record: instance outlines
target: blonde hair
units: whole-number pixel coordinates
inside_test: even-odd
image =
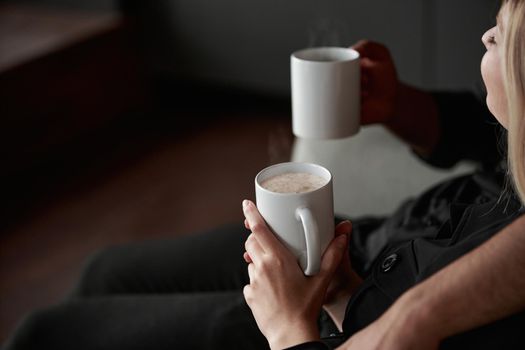
[[[508,15],[508,20],[505,26],[504,45],[503,76],[504,76],[508,110],[508,168],[515,191],[520,198],[522,204],[525,204],[525,1],[521,0],[503,0],[503,6],[507,6],[506,10]]]

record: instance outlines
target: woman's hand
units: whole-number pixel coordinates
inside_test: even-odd
[[[398,89],[400,85],[394,63],[388,49],[383,45],[370,41],[362,40],[351,47],[360,53],[361,75],[361,123],[364,125],[376,123],[386,124],[396,115]]]
[[[272,349],[281,349],[305,342],[319,339],[317,320],[325,297],[326,291],[334,273],[347,251],[347,235],[342,234],[332,241],[323,255],[320,271],[316,276],[305,276],[296,259],[281,243],[270,230],[254,204],[247,200],[243,202],[243,209],[246,219],[245,224],[252,231],[245,243],[246,252],[244,257],[248,263],[248,271],[251,283],[242,290],[247,303],[253,313],[259,328],[267,339]]]

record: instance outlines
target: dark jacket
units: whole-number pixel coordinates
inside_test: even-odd
[[[424,160],[431,165],[441,167],[451,167],[460,160],[471,160],[479,163],[479,169],[474,173],[449,180],[437,185],[426,191],[420,196],[405,203],[391,216],[383,221],[371,234],[381,231],[386,237],[387,243],[366,271],[366,277],[362,285],[349,301],[343,326],[344,334],[336,334],[322,342],[309,343],[297,346],[293,349],[325,349],[343,342],[353,334],[377,319],[402,293],[486,241],[519,216],[522,212],[520,202],[505,183],[505,170],[502,147],[499,140],[504,138],[502,129],[486,109],[473,95],[466,93],[434,94],[439,107],[442,135],[441,139],[432,155]],[[444,340],[441,349],[462,349],[466,348],[491,349],[497,347],[505,349],[520,348],[525,342],[519,337],[525,318],[522,313],[490,325]]]

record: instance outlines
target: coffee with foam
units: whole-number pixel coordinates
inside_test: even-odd
[[[270,191],[280,193],[303,193],[315,190],[325,185],[329,181],[322,177],[312,174],[304,172],[290,172],[274,176],[271,177],[261,182],[262,187]]]

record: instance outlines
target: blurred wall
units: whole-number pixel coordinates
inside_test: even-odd
[[[429,58],[429,64],[434,68],[427,85],[431,87],[444,88],[454,88],[473,87],[470,85],[477,82],[480,87],[482,84],[479,67],[485,49],[481,42],[481,37],[484,32],[495,24],[495,17],[499,8],[500,0],[463,0],[459,1],[449,0],[431,0],[431,13],[430,30],[435,39],[433,43],[429,48],[433,58]]]
[[[376,40],[389,45],[397,65],[401,79],[424,88],[444,88],[480,90],[479,62],[484,51],[480,38],[483,32],[493,24],[499,0],[353,0],[220,0],[120,0],[118,6],[115,0],[31,0],[36,3],[79,8],[106,10],[122,7],[139,17],[153,68],[159,74],[174,73],[196,78],[281,94],[289,94],[289,55],[294,50],[313,45],[349,45],[362,38]]]
[[[18,3],[24,3],[35,4],[45,6],[62,7],[74,9],[90,10],[103,11],[110,11],[116,8],[114,0],[8,0],[5,2]]]
[[[349,45],[362,37],[386,43],[391,49],[401,78],[413,84],[427,88],[465,88],[473,90],[480,84],[479,63],[484,50],[480,40],[482,33],[493,24],[499,0],[345,0],[269,0],[265,1],[245,0],[159,0],[152,2],[133,0],[123,0],[125,5],[144,19],[148,28],[158,34],[149,36],[150,47],[155,53],[154,67],[160,71],[176,72],[194,77],[228,82],[232,84],[265,90],[289,93],[289,55],[292,51],[308,46],[325,44],[334,45]]]

